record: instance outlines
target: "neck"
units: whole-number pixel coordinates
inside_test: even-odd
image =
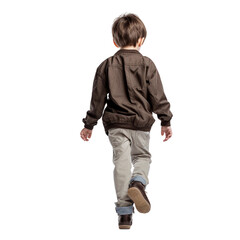
[[[138,50],[139,52],[140,48],[138,47],[130,47],[132,46],[128,47],[129,46],[121,48],[119,49],[125,49],[129,50],[133,49],[134,50]]]

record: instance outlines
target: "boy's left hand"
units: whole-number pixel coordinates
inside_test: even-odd
[[[89,141],[89,139],[90,139],[92,134],[92,130],[85,128],[83,128],[80,133],[80,137],[85,141]]]
[[[162,126],[161,129],[161,135],[163,136],[165,132],[165,139],[162,141],[164,142],[168,140],[168,139],[172,137],[172,131],[171,126]]]

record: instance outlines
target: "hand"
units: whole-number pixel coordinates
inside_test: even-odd
[[[165,132],[165,140],[164,138],[163,142],[167,141],[171,136],[172,138],[172,131],[171,126],[162,126],[161,129],[161,135],[163,136]]]
[[[89,140],[91,137],[92,134],[92,130],[85,128],[83,128],[80,133],[80,137],[85,141],[89,141]],[[88,137],[89,139],[87,139]]]

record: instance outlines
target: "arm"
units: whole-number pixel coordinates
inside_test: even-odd
[[[96,125],[98,120],[101,118],[104,107],[106,103],[107,97],[107,89],[106,78],[104,74],[100,74],[100,73],[97,68],[94,79],[93,84],[92,91],[92,95],[90,105],[90,110],[87,111],[86,117],[82,119],[83,124],[84,122],[84,127],[90,130],[92,130],[95,125]]]
[[[170,110],[170,104],[168,101],[164,92],[163,86],[161,80],[160,75],[154,63],[150,62],[152,63],[150,67],[149,68],[149,74],[147,78],[148,86],[148,95],[150,103],[152,107],[152,111],[154,112],[161,121],[161,126],[171,126],[170,121],[173,115],[171,111]]]

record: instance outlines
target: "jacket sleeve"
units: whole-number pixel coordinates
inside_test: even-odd
[[[97,121],[101,118],[103,111],[105,105],[107,100],[107,91],[106,78],[104,74],[100,74],[97,68],[95,75],[93,83],[91,100],[90,105],[90,110],[87,111],[86,116],[86,117],[82,119],[85,128],[92,130],[95,125],[97,125]]]
[[[151,61],[151,65],[149,68],[149,74],[147,75],[148,91],[148,99],[152,107],[152,111],[156,114],[157,114],[158,119],[161,120],[161,126],[170,126],[170,120],[172,119],[173,115],[171,111],[170,110],[170,104],[167,99],[165,94],[159,72],[158,71],[154,63],[152,62]]]

